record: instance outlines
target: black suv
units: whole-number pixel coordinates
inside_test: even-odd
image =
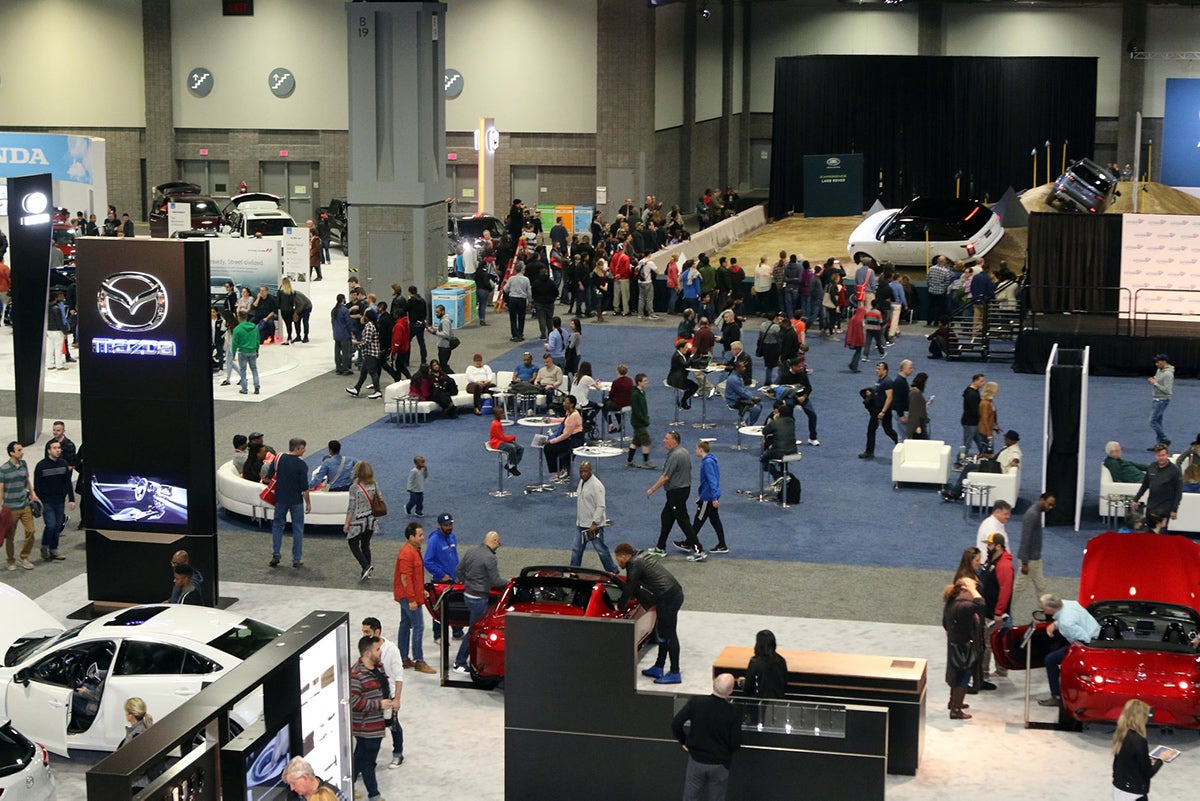
[[[460,242],[467,241],[474,247],[483,239],[484,231],[489,231],[494,242],[498,242],[505,232],[506,228],[503,222],[496,217],[487,215],[477,216],[449,217],[447,223],[448,245],[448,255],[456,255]]]
[[[1087,213],[1102,213],[1110,206],[1120,194],[1117,190],[1118,178],[1105,168],[1086,158],[1073,163],[1056,181],[1047,199],[1047,204],[1057,209]]]
[[[328,226],[331,237],[335,236],[344,255],[348,255],[348,226],[347,215],[348,203],[343,199],[333,198],[328,205],[318,209],[317,231],[321,233],[322,225]]]

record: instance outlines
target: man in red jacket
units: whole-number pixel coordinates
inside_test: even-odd
[[[988,636],[985,637],[985,651],[983,665],[986,676],[991,662],[990,637],[991,625],[1004,625],[1011,604],[1014,581],[1014,570],[1012,556],[1006,549],[1006,539],[1003,533],[995,532],[988,535],[986,539],[988,557],[980,576],[980,590],[986,605],[986,614],[990,619]],[[997,666],[994,674],[1002,676],[1008,674],[1006,670]],[[991,689],[995,686],[988,687],[989,682],[984,682],[982,689]]]
[[[631,240],[627,239],[613,254],[610,264],[610,269],[614,282],[613,307],[614,315],[631,316],[630,295],[631,261],[625,250],[631,246]]]

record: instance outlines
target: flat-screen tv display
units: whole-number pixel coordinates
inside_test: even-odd
[[[245,752],[246,801],[272,801],[276,799],[286,799],[289,788],[282,781],[283,772],[291,758],[290,747],[290,725],[284,725],[274,736],[251,749]]]
[[[150,530],[165,527],[186,526],[188,521],[188,493],[186,487],[179,484],[183,477],[95,473],[91,477],[91,496],[94,502],[92,521],[96,528],[124,528],[134,525],[143,525]]]

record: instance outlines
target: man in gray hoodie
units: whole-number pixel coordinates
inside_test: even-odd
[[[1150,417],[1150,424],[1155,434],[1155,445],[1147,449],[1152,452],[1156,450],[1155,446],[1159,443],[1170,445],[1170,440],[1163,428],[1162,422],[1164,414],[1172,398],[1175,373],[1175,367],[1169,363],[1167,355],[1163,353],[1155,355],[1156,374],[1147,380],[1153,388],[1152,410]]]

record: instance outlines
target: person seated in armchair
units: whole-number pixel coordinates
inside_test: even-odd
[[[522,357],[522,362],[514,368],[512,380],[509,387],[509,391],[518,394],[538,394],[539,388],[533,383],[538,369],[533,363],[533,358],[530,352],[523,352]]]
[[[963,494],[963,485],[966,478],[971,472],[983,472],[1006,473],[1013,467],[1019,465],[1023,455],[1019,445],[1020,435],[1014,430],[1009,429],[1004,435],[1005,447],[997,453],[982,453],[975,462],[966,464],[956,478],[947,484],[940,493],[944,502],[952,502],[961,498]]]
[[[1109,441],[1105,447],[1106,457],[1103,465],[1108,469],[1113,481],[1120,483],[1142,483],[1149,465],[1136,463],[1123,458],[1123,452],[1120,443],[1116,441]]]
[[[477,353],[472,356],[472,364],[467,367],[465,374],[468,382],[466,388],[473,396],[474,408],[474,415],[481,415],[482,397],[485,393],[490,394],[496,384],[496,375],[490,366],[486,365],[481,354]]]

